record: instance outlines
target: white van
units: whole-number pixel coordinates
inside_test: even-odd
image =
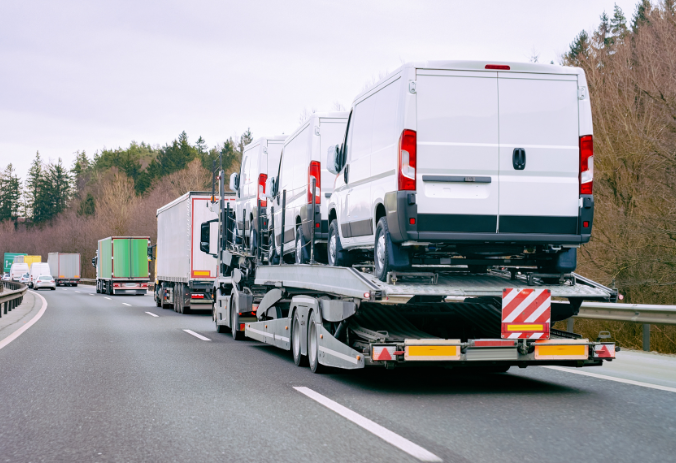
[[[13,263],[10,268],[10,277],[11,281],[16,282],[20,280],[21,276],[29,272],[29,268],[28,264],[24,263]]]
[[[257,225],[258,213],[258,200],[260,200],[262,212],[261,217],[265,222],[264,214],[266,210],[267,201],[264,195],[269,173],[276,172],[278,166],[283,144],[287,136],[262,137],[252,142],[244,148],[241,165],[240,172],[231,174],[230,181],[230,189],[238,194],[235,203],[235,217],[237,225],[238,234],[246,238],[248,246],[253,250],[258,234]],[[266,221],[262,227],[267,228]]]
[[[406,64],[361,94],[353,102],[349,125],[342,145],[329,150],[326,167],[336,174],[335,188],[329,204],[331,225],[329,261],[331,265],[349,265],[356,249],[368,249],[378,277],[384,281],[389,271],[409,268],[413,264],[441,265],[451,263],[450,257],[467,257],[470,271],[483,272],[500,258],[518,256],[544,273],[572,272],[576,264],[576,247],[590,239],[593,217],[593,150],[591,108],[583,69],[530,63],[492,63],[473,61],[433,61]]]
[[[321,159],[327,151],[329,147],[338,143],[343,139],[348,117],[348,112],[328,112],[326,113],[315,113],[286,139],[277,172],[269,182],[269,190],[274,199],[268,202],[268,209],[274,208],[274,226],[275,246],[270,261],[280,256],[282,237],[282,210],[284,191],[286,195],[286,203],[284,225],[284,255],[294,253],[296,263],[304,263],[309,261],[311,254],[309,247],[313,224],[315,229],[315,243],[325,247],[328,237],[328,206],[327,201],[333,189],[333,177],[322,164]],[[313,214],[311,184],[315,178],[315,209]],[[327,256],[325,252],[315,253],[315,258]],[[272,216],[271,209],[267,215]]]
[[[43,275],[51,275],[49,264],[45,262],[34,262],[30,267],[30,281],[29,286],[33,287],[38,278]]]

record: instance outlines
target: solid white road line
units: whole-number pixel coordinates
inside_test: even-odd
[[[150,312],[144,312],[147,314],[152,316],[153,317],[158,317],[160,316]]]
[[[42,300],[42,306],[39,312],[29,321],[14,332],[1,341],[0,342],[0,349],[4,348],[7,345],[17,338],[24,332],[39,320],[43,315],[48,305],[44,297],[40,295],[34,291],[29,291]]]
[[[653,384],[632,380],[620,378],[604,375],[571,369],[571,368],[555,366],[543,366],[546,368],[590,377],[607,380],[654,389],[670,392],[676,392],[676,388]]]
[[[88,294],[94,296],[94,294],[92,293]]]
[[[131,306],[131,304],[126,303],[122,303],[122,304],[127,306]]]
[[[112,299],[106,296],[103,297],[106,298],[104,299],[110,300]]]
[[[328,408],[387,442],[421,461],[438,462],[442,461],[440,458],[421,447],[391,431],[322,395],[306,387],[293,387],[298,391]]]
[[[204,341],[211,341],[210,339],[195,332],[191,330],[185,329],[183,331],[195,337]]]

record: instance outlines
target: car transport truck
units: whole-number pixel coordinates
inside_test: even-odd
[[[234,339],[250,338],[291,352],[296,365],[308,365],[315,374],[326,368],[358,369],[369,367],[443,366],[449,368],[470,368],[492,372],[503,372],[514,366],[556,365],[581,367],[596,366],[615,357],[615,344],[587,339],[575,333],[553,329],[552,324],[577,314],[583,300],[616,301],[617,292],[573,272],[564,274],[554,281],[539,274],[537,266],[520,266],[523,262],[504,259],[481,275],[470,271],[469,266],[460,262],[413,267],[407,272],[388,272],[386,281],[381,281],[369,267],[328,266],[314,263],[269,265],[263,252],[254,254],[232,237],[232,209],[224,197],[223,172],[219,183],[220,199],[215,205],[219,212],[218,240],[211,239],[212,227],[205,226],[200,248],[204,252],[218,255],[218,275],[214,281],[215,300],[213,318],[217,332],[231,332]]]
[[[99,240],[96,255],[92,260],[92,264],[96,267],[96,292],[111,295],[125,294],[130,295],[147,295],[148,284],[150,280],[149,263],[147,252],[150,242],[149,236],[113,236]]]
[[[67,253],[53,252],[48,254],[48,263],[50,268],[51,274],[55,281],[57,286],[63,285],[72,286],[77,286],[81,276],[81,261],[79,253]]]
[[[213,227],[217,227],[217,213],[211,210],[211,194],[206,192],[189,192],[157,210],[157,244],[155,249],[156,281],[154,292],[154,299],[158,307],[172,308],[179,313],[187,313],[191,308],[197,310],[203,309],[212,310],[213,282],[217,275],[217,262],[214,256],[200,252],[201,226],[202,222],[211,223]]]

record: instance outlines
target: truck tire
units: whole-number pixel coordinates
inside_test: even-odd
[[[160,296],[159,298],[157,292],[154,292],[154,300],[155,298],[156,307],[162,307],[162,302]]]
[[[296,250],[295,255],[295,260],[296,264],[306,264],[309,260],[309,256],[310,252],[308,248],[308,244],[306,241],[302,232],[302,227],[303,226],[299,225],[296,230],[296,234],[295,247]]]
[[[238,341],[244,339],[244,334],[242,331],[238,331],[238,327],[237,312],[231,306],[231,330],[232,336],[235,341]]]
[[[343,248],[340,239],[337,220],[335,219],[331,221],[329,229],[329,238],[327,248],[327,257],[328,265],[333,266],[350,266],[351,264],[349,256],[347,252],[343,250]]]
[[[298,366],[305,366],[307,361],[306,357],[301,354],[301,341],[302,333],[300,321],[297,312],[294,312],[292,324],[292,331],[291,336],[292,352],[294,363]]]
[[[313,320],[312,322],[313,314],[311,314],[309,324],[307,344],[309,366],[312,372],[318,374],[324,373],[326,371],[326,367],[320,364],[318,359],[319,355],[319,337],[317,325]]]

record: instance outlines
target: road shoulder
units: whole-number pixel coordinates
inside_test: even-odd
[[[5,340],[27,325],[32,325],[31,321],[36,318],[45,304],[44,299],[36,295],[32,291],[27,291],[21,304],[13,310],[0,318],[0,349],[6,345]]]

